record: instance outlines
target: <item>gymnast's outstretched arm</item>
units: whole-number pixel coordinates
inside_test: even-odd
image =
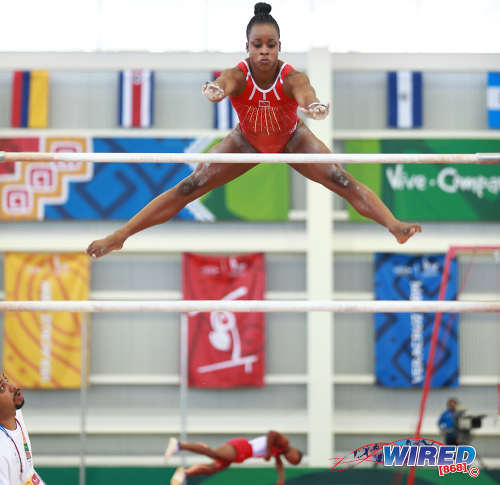
[[[292,71],[285,79],[283,87],[284,93],[295,99],[300,107],[300,111],[308,117],[313,119],[320,120],[326,118],[329,112],[329,105],[322,104],[316,95],[315,91],[311,84],[307,75],[298,71]]]
[[[276,485],[284,485],[285,483],[285,476],[283,463],[279,455],[275,457],[275,467],[278,474],[278,479],[276,483]]]
[[[242,71],[237,67],[233,67],[233,68],[222,71],[221,75],[215,80],[204,83],[202,87],[202,92],[211,102],[218,102],[227,96],[235,96],[241,93],[245,88],[245,78]]]

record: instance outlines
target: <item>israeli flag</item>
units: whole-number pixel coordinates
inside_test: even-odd
[[[487,102],[488,115],[488,119],[489,127],[495,129],[500,129],[500,72],[489,72],[488,75]]]
[[[387,78],[388,94],[388,126],[398,128],[414,128],[422,126],[422,72],[398,71],[396,72],[388,72]]]
[[[222,130],[229,130],[234,128],[238,122],[238,116],[231,103],[229,97],[227,97],[220,101],[221,102],[214,103],[214,128]],[[220,71],[214,71],[212,78],[213,80],[217,79],[220,75]]]

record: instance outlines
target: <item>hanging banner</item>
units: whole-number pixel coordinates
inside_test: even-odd
[[[407,164],[351,165],[347,164],[346,168],[352,175],[372,189],[392,211],[396,217],[403,220],[430,221],[476,221],[500,220],[500,212],[498,208],[500,201],[500,165],[456,164]],[[500,140],[477,139],[430,139],[426,140],[408,139],[395,139],[391,140],[346,140],[345,145],[345,153],[463,153],[500,152]],[[350,206],[348,206],[349,220],[366,220]]]
[[[54,206],[61,206],[67,202],[72,183],[91,180],[93,173],[93,164],[78,162],[13,162],[7,169],[0,173],[0,189],[1,195],[0,220],[42,220],[47,219],[47,212]],[[40,139],[26,139],[21,142],[19,138],[12,147],[13,140],[1,140],[9,147],[4,151],[36,151],[53,152],[87,152],[89,148],[88,139],[80,137],[49,137]]]
[[[66,202],[52,206],[45,211],[46,219],[126,220],[132,217],[154,198],[174,186],[193,172],[197,164],[169,163],[99,163],[94,165],[94,173],[91,179],[82,183],[72,184]],[[287,165],[278,165],[262,164],[226,185],[215,189],[184,207],[174,218],[181,220],[212,221],[217,220],[287,220],[289,207],[289,170]],[[201,153],[206,152],[221,139],[211,137],[189,138],[130,138],[93,138],[93,151],[99,153]]]
[[[224,312],[190,312],[184,318],[188,318],[188,385],[193,387],[212,388],[226,388],[242,386],[263,386],[265,367],[265,317],[263,313],[248,312],[238,313]],[[183,298],[187,300],[264,300],[265,284],[265,259],[262,253],[227,257],[213,257],[184,253],[183,258]]]
[[[79,388],[81,381],[81,335],[82,315],[78,313],[60,312],[5,312],[3,350],[3,370],[19,386],[25,388],[42,388],[46,389]],[[69,253],[57,255],[25,253],[6,253],[5,258],[5,300],[87,300],[89,292],[89,258],[83,253],[73,254]]]
[[[435,313],[375,313],[375,375],[377,385],[389,387],[422,387],[424,380],[434,321]],[[445,255],[414,256],[410,255],[385,253],[375,253],[375,279],[374,283],[376,300],[437,300]],[[434,371],[431,383],[431,387],[450,387],[458,385],[459,366],[458,353],[458,314],[443,314],[434,363]],[[458,273],[456,259],[450,264],[450,273],[445,300],[456,300]]]

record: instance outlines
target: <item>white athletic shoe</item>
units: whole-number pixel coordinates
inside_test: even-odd
[[[170,484],[171,485],[183,485],[185,482],[185,475],[184,468],[182,467],[178,467],[180,468],[177,468],[171,479]]]
[[[176,453],[179,449],[178,441],[176,438],[172,437],[169,440],[164,456],[164,463],[168,462],[172,455]]]

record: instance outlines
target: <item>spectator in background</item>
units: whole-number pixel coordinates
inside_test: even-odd
[[[441,431],[444,435],[445,443],[447,445],[458,445],[458,433],[457,420],[458,416],[457,407],[458,402],[456,398],[449,398],[447,402],[447,408],[441,415],[438,422],[438,425]]]
[[[21,411],[24,404],[24,398],[20,388],[9,382],[3,372],[0,376],[0,485],[45,485],[34,469],[30,440],[28,434]]]

